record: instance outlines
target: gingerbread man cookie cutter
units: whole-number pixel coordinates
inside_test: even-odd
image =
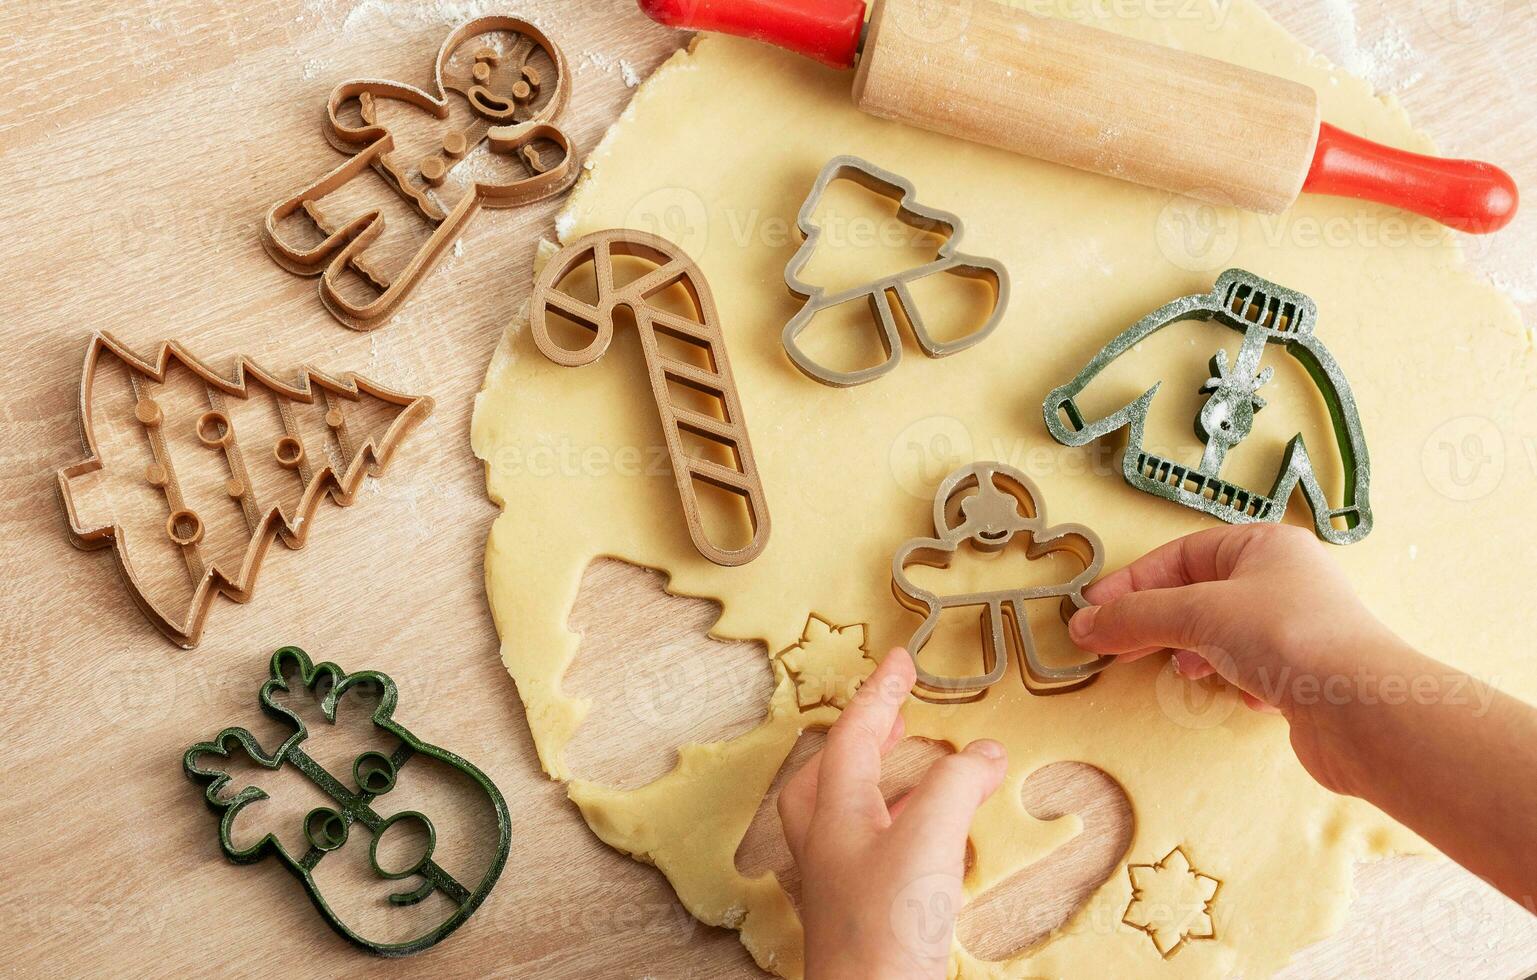
[[[1035,695],[1071,691],[1091,683],[1113,658],[1101,657],[1071,665],[1050,665],[1039,658],[1024,604],[1031,600],[1060,597],[1063,622],[1087,604],[1082,591],[1103,569],[1103,548],[1097,534],[1079,524],[1048,526],[1038,486],[1018,469],[996,462],[980,462],[955,470],[937,489],[932,516],[937,537],[908,540],[895,554],[892,564],[893,590],[899,604],[925,617],[907,644],[917,666],[916,697],[942,703],[976,701],[1006,676],[1010,648],[1018,651],[1025,686]],[[1067,583],[942,596],[913,582],[906,569],[915,564],[948,569],[964,544],[986,554],[999,553],[1018,538],[1023,538],[1030,561],[1061,550],[1071,554],[1085,567]],[[980,608],[983,673],[966,676],[941,676],[923,668],[920,656],[945,609]]]
[[[563,111],[569,96],[569,71],[563,52],[537,27],[517,18],[490,15],[461,25],[447,37],[436,57],[433,93],[397,82],[363,79],[338,84],[327,101],[326,136],[337,149],[354,156],[303,190],[269,209],[260,236],[269,255],[282,267],[298,275],[319,276],[321,300],[337,320],[356,330],[373,330],[382,324],[458,237],[480,207],[507,208],[529,204],[568,190],[580,172],[571,141],[552,121]],[[361,208],[338,214],[324,199],[372,171],[435,229],[396,273],[383,270],[366,254],[386,229],[381,210]],[[471,119],[466,127],[446,129],[438,146],[413,163],[399,159],[394,133],[378,119],[378,105],[385,100],[400,102],[437,120],[450,121],[450,92],[462,101]],[[483,180],[471,174],[455,203],[445,204],[438,193],[457,166],[483,142],[495,153],[521,161],[529,176],[507,182]],[[505,53],[485,42],[474,51],[469,73],[455,73],[451,66],[457,52],[473,39],[500,32],[518,38]],[[323,237],[319,242],[292,240],[283,230],[284,221],[302,214]],[[374,297],[362,303],[346,295],[340,283],[350,272],[374,289]],[[551,62],[553,79],[528,61],[536,48]],[[551,163],[540,149],[541,144],[553,144],[560,158]],[[356,106],[361,124],[343,118],[344,108]]]
[[[1316,335],[1317,307],[1312,298],[1237,268],[1221,273],[1211,293],[1180,298],[1152,312],[1107,344],[1072,381],[1051,391],[1043,406],[1047,430],[1061,444],[1078,448],[1127,426],[1129,433],[1122,466],[1126,482],[1144,492],[1234,524],[1279,522],[1299,484],[1313,515],[1317,536],[1334,544],[1348,544],[1362,539],[1371,531],[1370,463],[1359,411],[1342,368]],[[1075,399],[1114,361],[1166,326],[1187,320],[1210,321],[1244,336],[1232,365],[1224,348],[1211,358],[1211,376],[1200,391],[1209,396],[1193,425],[1205,445],[1200,463],[1193,465],[1155,455],[1144,448],[1145,428],[1151,405],[1163,382],[1157,382],[1132,403],[1102,419],[1087,420]],[[1273,486],[1265,493],[1239,486],[1219,474],[1229,452],[1249,437],[1255,414],[1267,405],[1258,392],[1273,376],[1273,368],[1259,368],[1268,346],[1278,346],[1302,365],[1323,399],[1336,437],[1343,475],[1342,505],[1333,507],[1316,474],[1301,433],[1292,437],[1282,452]]]
[[[900,309],[924,355],[937,359],[969,349],[987,338],[997,328],[1008,306],[1010,290],[1008,272],[999,261],[958,253],[965,226],[957,215],[918,204],[916,187],[908,180],[860,158],[848,155],[833,158],[824,166],[798,214],[797,229],[804,242],[785,267],[784,279],[791,294],[805,303],[784,328],[781,341],[791,362],[810,378],[832,387],[853,387],[893,372],[902,358],[902,344],[893,307]],[[829,185],[838,179],[847,179],[897,204],[896,219],[914,230],[945,238],[935,258],[928,263],[830,294],[800,277],[820,241],[821,231],[813,217]],[[820,312],[863,298],[867,301],[886,357],[879,365],[843,372],[821,363],[802,347],[799,339]],[[980,325],[948,342],[936,339],[911,291],[910,284],[932,275],[952,275],[984,282],[992,289],[992,310]]]
[[[718,316],[707,281],[696,263],[674,244],[653,234],[627,229],[612,229],[587,235],[553,255],[535,282],[530,301],[530,325],[537,347],[551,361],[570,368],[594,363],[608,351],[614,335],[616,308],[626,307],[633,313],[690,538],[701,555],[720,566],[739,566],[759,556],[768,543],[770,518]],[[751,528],[751,539],[737,548],[712,542],[706,528],[696,480],[742,499]],[[561,346],[551,334],[547,317],[551,311],[593,332],[592,342],[575,351]],[[596,281],[596,299],[590,304],[562,290],[562,282],[584,264],[591,264]],[[676,285],[684,287],[695,314],[692,318],[663,310],[651,299]],[[632,257],[651,263],[654,269],[622,285],[615,284],[614,257]],[[722,461],[688,453],[684,432],[724,451]],[[674,383],[694,392],[716,409],[710,413],[680,402],[669,389]],[[659,336],[698,355],[693,361],[682,360],[663,351]]]

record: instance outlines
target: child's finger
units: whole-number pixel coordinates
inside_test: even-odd
[[[1150,646],[1122,653],[1115,654],[1116,661],[1122,663],[1131,663],[1158,654],[1165,654],[1171,652],[1167,646]]]
[[[918,785],[901,801],[896,826],[913,839],[915,846],[955,847],[958,855],[964,855],[964,843],[977,808],[1001,785],[1007,770],[1007,756],[1003,745],[990,740],[979,740],[968,745],[963,751],[943,758],[933,763]]]
[[[900,711],[916,677],[912,657],[904,649],[896,648],[888,654],[877,669],[861,686],[851,702],[829,731],[827,742],[822,751],[817,780],[817,814],[837,823],[885,816],[884,800],[879,789],[882,753],[891,742]]]
[[[1216,632],[1212,616],[1222,610],[1228,583],[1210,582],[1175,588],[1165,588],[1126,593],[1102,605],[1085,607],[1075,614],[1069,624],[1069,636],[1078,647],[1100,654],[1121,654],[1153,647],[1199,650],[1212,644]]]
[[[1231,573],[1239,548],[1242,529],[1226,527],[1210,529],[1166,543],[1126,566],[1099,579],[1084,590],[1085,598],[1095,604],[1102,605],[1129,593],[1170,588],[1226,579]]]
[[[820,749],[787,781],[781,790],[777,804],[783,832],[792,854],[799,860],[800,848],[815,810],[820,768],[823,753]],[[882,759],[905,737],[905,721],[898,715],[881,750]]]
[[[1199,680],[1216,673],[1216,668],[1208,661],[1196,652],[1187,650],[1179,650],[1174,653],[1176,667],[1181,676],[1191,680]]]
[[[1282,714],[1279,708],[1247,692],[1240,692],[1245,705],[1254,711],[1266,714]]]
[[[815,808],[821,752],[818,752],[799,770],[790,777],[782,788],[777,801],[777,807],[785,840],[793,858],[799,863],[801,859],[802,847]]]

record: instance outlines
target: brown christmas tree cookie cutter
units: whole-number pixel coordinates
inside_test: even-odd
[[[125,585],[145,616],[171,640],[189,649],[199,642],[210,606],[220,592],[238,602],[249,601],[266,550],[275,536],[291,549],[302,548],[321,499],[328,496],[341,506],[351,505],[365,475],[382,473],[404,436],[433,410],[432,398],[400,394],[350,373],[337,378],[306,367],[294,383],[283,382],[242,356],[228,378],[207,367],[176,342],[163,343],[152,358],[140,357],[107,333],[94,335],[86,353],[80,391],[81,426],[87,458],[58,471],[58,483],[73,542],[82,549],[112,547]],[[128,537],[117,515],[127,484],[151,485],[165,501],[163,533],[184,564],[190,599],[175,602],[152,590],[130,552],[149,547],[145,541]],[[95,411],[108,396],[97,397],[97,388],[105,382],[102,367],[114,361],[122,366],[129,389],[116,397],[132,402],[130,426],[142,429],[149,463],[136,473],[99,451]],[[185,369],[206,390],[204,410],[184,419],[170,419],[158,399],[174,367]],[[195,452],[221,459],[226,477],[221,487],[193,492],[201,499],[194,504],[184,472],[206,465]],[[283,433],[260,449],[241,440],[240,423]],[[228,531],[246,537],[238,562],[218,561],[213,554],[238,550]],[[207,520],[222,499],[232,511],[216,530]],[[273,486],[290,485],[291,499],[270,500]],[[368,420],[383,415],[388,424]]]
[[[833,158],[824,166],[797,217],[797,228],[804,242],[786,266],[784,277],[790,293],[805,304],[783,329],[782,343],[792,363],[807,376],[828,386],[851,387],[869,382],[896,369],[903,349],[892,304],[900,309],[924,355],[937,359],[969,349],[987,338],[998,326],[1008,306],[1010,290],[1008,273],[1000,262],[957,252],[965,227],[957,215],[918,204],[916,187],[908,180],[858,157],[846,155]],[[820,240],[821,232],[813,217],[830,184],[844,178],[897,203],[896,219],[914,230],[945,238],[933,261],[832,294],[800,278]],[[863,298],[867,301],[886,357],[879,365],[843,372],[821,363],[800,345],[800,337],[820,312]],[[910,289],[912,283],[933,275],[949,275],[982,281],[992,287],[993,309],[981,324],[947,342],[936,339]]]
[[[936,537],[909,540],[895,554],[892,566],[893,591],[899,603],[926,618],[907,644],[917,666],[916,697],[937,702],[965,702],[978,700],[1006,675],[1011,647],[1018,652],[1024,683],[1033,694],[1050,694],[1073,690],[1091,683],[1113,658],[1101,657],[1070,665],[1047,665],[1038,656],[1024,605],[1029,600],[1060,597],[1063,622],[1087,603],[1081,591],[1098,576],[1103,566],[1103,547],[1096,533],[1079,524],[1048,526],[1039,488],[1020,470],[995,462],[979,462],[956,470],[938,487],[933,514]],[[906,572],[913,564],[948,569],[964,544],[986,554],[999,553],[1018,537],[1023,538],[1030,561],[1061,550],[1073,555],[1084,567],[1081,572],[1063,584],[942,596],[916,585]],[[936,675],[924,669],[920,656],[945,609],[980,608],[983,674],[957,677]]]
[[[551,121],[563,111],[569,95],[569,71],[563,52],[536,26],[513,17],[491,16],[470,21],[450,33],[438,53],[432,93],[401,83],[369,79],[346,81],[334,88],[327,103],[326,137],[338,150],[354,156],[297,194],[271,207],[264,219],[260,238],[272,259],[292,273],[321,277],[320,294],[325,306],[341,323],[361,331],[379,327],[462,232],[479,207],[507,208],[525,205],[568,190],[580,171],[568,136]],[[323,199],[372,172],[436,229],[393,276],[369,258],[368,252],[386,229],[380,210],[355,209],[344,214],[327,207]],[[417,160],[404,160],[390,129],[379,122],[378,109],[381,100],[395,101],[448,124],[438,145]],[[456,165],[467,159],[482,141],[495,153],[519,160],[529,175],[509,182],[485,181],[471,175],[457,202],[446,205],[437,194]],[[487,42],[475,49],[468,73],[454,73],[454,55],[474,39],[499,32],[518,38],[505,53]],[[318,242],[287,240],[282,223],[301,212],[324,239]],[[338,284],[349,271],[370,285],[377,294],[365,303],[348,298]],[[452,124],[450,92],[470,117],[467,127]],[[537,48],[553,65],[553,78],[528,61]],[[343,118],[343,109],[355,107],[362,124]],[[553,145],[560,159],[547,159],[541,145]]]
[[[535,283],[530,302],[530,326],[538,349],[553,362],[570,367],[592,364],[608,351],[614,335],[615,309],[626,306],[633,313],[689,534],[699,553],[716,564],[733,567],[753,560],[765,549],[770,531],[770,519],[718,316],[706,279],[696,263],[677,246],[653,234],[629,229],[613,229],[589,234],[552,256]],[[741,498],[751,527],[751,540],[738,548],[722,547],[709,539],[695,482],[700,482]],[[562,346],[552,337],[546,315],[551,311],[595,333],[591,343],[575,351]],[[590,263],[596,283],[596,299],[591,304],[560,289],[564,279]],[[675,286],[684,288],[693,306],[693,318],[660,309],[651,299]],[[617,286],[613,258],[630,256],[655,265],[655,269]],[[701,411],[674,398],[669,388],[673,383],[696,393],[714,411]],[[720,451],[718,459],[688,453],[684,432]],[[658,336],[697,355],[692,363],[663,352]]]

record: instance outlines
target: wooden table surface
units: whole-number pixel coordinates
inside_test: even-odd
[[[339,974],[352,971],[531,976],[754,976],[732,932],[702,927],[680,909],[659,874],[601,846],[536,762],[516,691],[502,666],[480,579],[483,541],[494,515],[467,438],[472,401],[504,325],[525,296],[536,239],[549,233],[558,202],[482,215],[391,324],[370,335],[345,330],[320,309],[314,281],[287,275],[266,257],[256,235],[260,213],[339,162],[320,134],[321,107],[333,83],[362,74],[427,85],[436,48],[451,25],[497,8],[477,0],[280,0],[262,5],[206,0],[88,4],[14,0],[0,8],[0,172],[8,189],[0,321],[5,327],[0,576],[6,656],[0,664],[0,726],[11,749],[0,771],[0,845],[8,857],[0,961],[13,974]],[[81,553],[68,544],[53,472],[81,457],[76,391],[87,337],[106,327],[142,351],[173,337],[222,370],[241,351],[283,373],[309,362],[436,398],[436,413],[408,439],[397,463],[348,510],[323,504],[305,550],[272,549],[252,603],[216,602],[203,644],[190,652],[171,647],[137,614],[105,552]],[[218,855],[214,820],[180,772],[181,750],[229,725],[251,723],[268,654],[289,642],[348,667],[386,670],[401,686],[400,720],[424,739],[460,752],[492,776],[513,806],[512,854],[496,890],[468,927],[422,960],[377,962],[339,942],[276,863],[234,868]],[[1536,3],[1436,0],[1267,0],[1278,19],[1326,55],[1393,91],[1448,150],[1502,161],[1526,187],[1537,187]],[[1398,860],[1364,869],[1346,930],[1304,954],[1290,975],[1517,977],[1537,966],[1537,930],[1528,916],[1449,864]],[[596,565],[572,618],[588,637],[569,682],[601,705],[572,751],[578,770],[596,778],[664,772],[677,740],[735,732],[754,721],[752,703],[723,704],[708,714],[649,721],[638,739],[612,706],[628,694],[608,662],[633,655],[637,634],[660,670],[706,656],[752,671],[762,649],[708,640],[709,604],[662,596],[654,577],[622,566]],[[575,97],[564,123],[583,151],[591,149],[642,78],[683,41],[637,16],[630,0],[518,0],[502,10],[533,18],[564,45],[574,70]],[[1511,291],[1531,324],[1537,311],[1537,208],[1502,236],[1469,241],[1471,262]],[[1097,860],[1125,818],[1110,812],[1080,839],[1082,860]],[[785,868],[772,834],[757,828],[746,866]],[[1080,785],[1074,807],[1092,806],[1096,790]]]

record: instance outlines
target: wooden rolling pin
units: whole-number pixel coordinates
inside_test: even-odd
[[[1434,158],[1386,147],[1320,122],[1317,94],[1307,85],[1064,20],[1036,16],[991,0],[876,0],[867,20],[865,0],[638,0],[644,13],[669,26],[736,34],[788,48],[835,67],[855,70],[854,101],[864,112],[1053,162],[1247,210],[1278,214],[1305,191],[1371,200],[1423,214],[1461,231],[1485,233],[1508,225],[1518,207],[1518,190],[1508,173],[1486,162]]]

